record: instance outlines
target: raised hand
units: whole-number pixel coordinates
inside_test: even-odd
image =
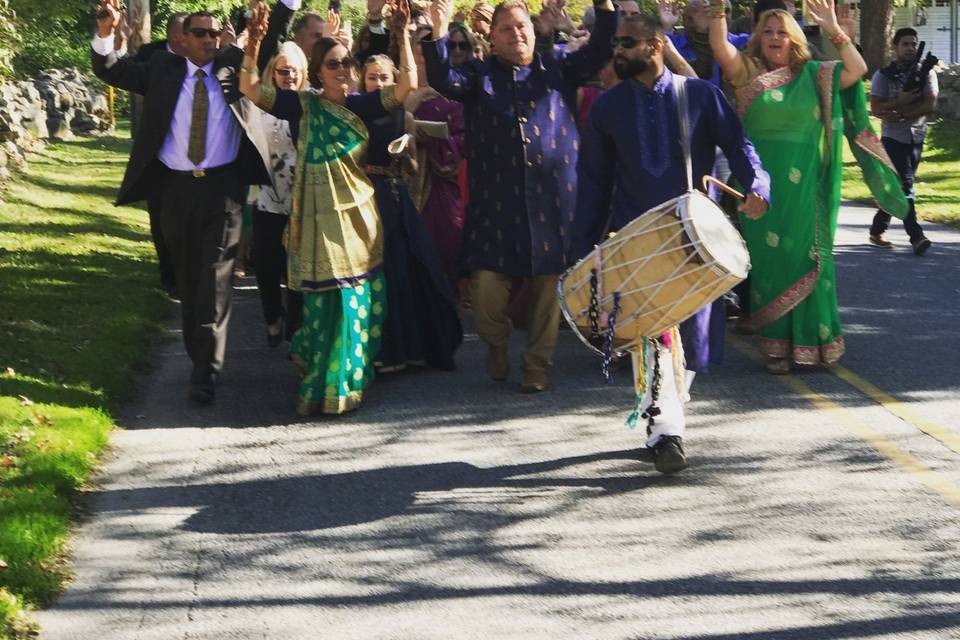
[[[222,50],[236,43],[237,39],[237,35],[231,20],[229,18],[225,21],[225,25],[220,38],[220,46]]]
[[[114,35],[114,51],[121,51],[128,43],[133,31],[128,22],[125,11],[121,9],[120,21]]]
[[[557,6],[557,0],[544,0],[543,6],[541,12],[534,21],[534,25],[537,35],[541,37],[548,38],[553,37],[558,25],[562,19],[561,10]]]
[[[669,32],[673,30],[679,21],[681,13],[680,8],[674,0],[657,0],[656,4],[658,16],[665,31]]]
[[[808,13],[811,19],[824,30],[829,37],[836,36],[840,31],[836,14],[834,0],[806,0]]]
[[[265,4],[261,1],[251,7],[250,14],[247,20],[246,27],[248,42],[255,42],[259,43],[265,35],[268,27],[268,12]]]
[[[100,0],[97,5],[96,10],[96,16],[99,37],[108,37],[114,34],[121,21],[121,13],[119,0]]]
[[[411,9],[409,0],[392,0],[391,5],[390,26],[391,30],[398,34],[407,33],[407,28],[410,22]]]
[[[849,5],[844,4],[837,7],[837,20],[840,28],[852,41],[856,40],[857,23],[856,19],[851,16],[851,14]]]
[[[381,16],[383,12],[383,8],[386,3],[386,0],[367,0],[367,18],[375,18]]]
[[[433,39],[436,40],[446,35],[454,8],[454,0],[433,0],[429,8],[433,29]]]
[[[322,29],[322,36],[328,38],[336,38],[340,31],[341,21],[340,15],[337,11],[330,9],[327,14],[327,17]]]

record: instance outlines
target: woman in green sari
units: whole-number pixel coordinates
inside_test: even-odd
[[[825,62],[811,60],[808,45],[801,28],[787,11],[772,10],[762,13],[745,52],[738,52],[728,41],[724,13],[711,5],[710,42],[721,70],[737,91],[737,106],[746,131],[771,179],[770,210],[760,220],[742,219],[742,231],[751,256],[750,323],[759,333],[770,373],[788,373],[792,363],[811,365],[837,362],[845,350],[838,308],[833,250],[839,206],[842,169],[841,136],[845,131],[875,197],[902,213],[905,206],[897,206],[897,174],[869,124],[862,81],[867,65],[837,23],[833,0],[807,0],[809,15],[837,47],[842,60]]]
[[[307,75],[313,90],[299,92],[277,89],[260,84],[255,62],[266,25],[263,4],[248,21],[248,42],[241,71],[240,90],[256,105],[276,117],[289,121],[297,152],[292,208],[286,241],[288,258],[288,286],[303,293],[304,305],[303,325],[291,339],[291,357],[303,373],[297,410],[302,416],[321,412],[339,414],[359,407],[365,390],[374,377],[374,360],[379,350],[386,311],[386,284],[383,274],[383,228],[374,197],[374,188],[363,169],[369,137],[367,124],[401,107],[405,96],[416,87],[417,74],[406,27],[410,10],[406,0],[398,0],[393,11],[393,26],[400,35],[401,70],[396,86],[368,94],[356,94],[357,66],[345,45],[325,36],[314,47]]]

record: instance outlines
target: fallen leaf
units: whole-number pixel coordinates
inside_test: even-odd
[[[0,467],[4,467],[9,468],[15,466],[17,462],[17,457],[9,454],[0,458]]]
[[[27,397],[23,395],[19,395],[20,401],[21,406],[30,406],[34,404],[32,400]]]
[[[49,417],[43,414],[36,412],[35,411],[30,420],[33,424],[38,426],[45,425],[51,425],[52,423]]]

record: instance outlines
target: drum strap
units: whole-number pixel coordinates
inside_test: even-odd
[[[680,140],[684,157],[688,191],[693,191],[691,148],[691,141],[690,122],[686,82],[687,78],[678,74],[673,74],[673,81],[674,91],[677,103],[678,120],[680,136]]]

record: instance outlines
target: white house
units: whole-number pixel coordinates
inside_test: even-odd
[[[919,39],[926,42],[925,52],[930,51],[946,64],[960,63],[960,0],[907,0],[906,6],[895,6],[894,28],[911,27],[917,30]],[[859,17],[860,1],[855,0],[845,4],[850,7],[852,17]]]
[[[925,51],[930,51],[942,61],[949,64],[960,62],[960,53],[958,49],[960,29],[960,0],[923,0],[919,2],[908,0],[907,6],[895,7],[895,28],[912,27],[918,31],[919,40],[927,42]]]

